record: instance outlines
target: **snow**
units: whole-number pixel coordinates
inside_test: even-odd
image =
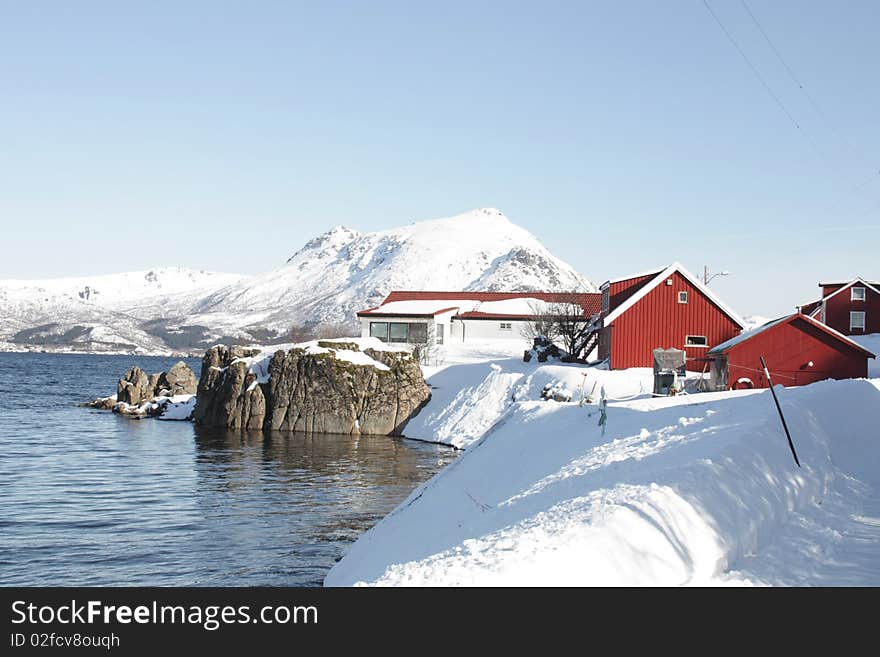
[[[771,320],[771,318],[759,315],[750,315],[742,317],[745,324],[745,330],[749,331],[765,324]]]
[[[483,302],[473,309],[478,312],[489,314],[503,314],[521,316],[529,316],[546,312],[551,306],[551,304],[535,298],[525,297],[505,300]]]
[[[526,395],[501,411],[501,417],[452,464],[411,494],[403,504],[360,538],[326,577],[325,585],[379,584],[391,585],[878,585],[880,576],[880,381],[848,380],[777,390],[803,467],[796,468],[768,390],[709,393],[608,403],[604,437],[596,405],[535,400],[531,384]],[[527,372],[509,388],[500,374],[514,374],[501,359],[477,373],[504,394],[524,384]],[[533,378],[573,378],[574,367],[554,365],[535,368]],[[449,423],[460,426],[462,418],[449,410]],[[489,420],[478,413],[473,423],[485,425]]]
[[[361,233],[340,227],[310,241],[281,267],[230,286],[200,300],[192,308],[188,321],[215,326],[245,326],[252,324],[281,329],[308,322],[353,324],[357,311],[378,306],[392,290],[467,290],[484,291],[539,290],[556,291],[575,290],[594,291],[596,286],[553,255],[532,235],[494,209],[479,209],[452,217],[417,222],[398,228],[370,233]],[[455,300],[445,307],[458,307],[461,302]],[[440,309],[432,306],[426,313]]]
[[[522,354],[526,343],[525,339],[521,344],[506,345],[490,342],[447,345],[444,365],[433,367],[422,366],[426,381],[432,389],[431,401],[403,428],[406,437],[449,444],[458,448],[466,448],[477,440],[495,423],[501,421],[517,402],[542,399],[542,392],[547,387],[571,391],[575,403],[588,396],[597,401],[603,389],[608,399],[617,400],[651,396],[653,388],[653,372],[651,368],[635,368],[623,371],[611,371],[597,367],[587,367],[578,364],[522,362]],[[687,377],[694,382],[700,373],[690,372]]]
[[[442,310],[455,309],[456,313],[475,312],[519,316],[530,316],[546,312],[551,304],[539,299],[526,296],[518,298],[494,301],[464,300],[443,299],[441,295],[437,299],[427,300],[417,300],[393,301],[378,307],[373,312],[392,315],[433,315]]]
[[[438,296],[438,298],[429,300],[416,300],[394,301],[379,306],[375,311],[384,314],[407,315],[432,315],[440,311],[452,308],[464,312],[474,309],[480,302],[476,300],[456,300],[444,299]]]
[[[383,363],[372,358],[362,350],[369,349],[380,351],[400,353],[410,353],[409,349],[404,346],[385,343],[376,338],[368,337],[350,337],[308,341],[307,342],[251,347],[257,351],[256,355],[236,358],[232,363],[242,362],[248,364],[248,371],[256,375],[256,380],[250,385],[249,390],[255,389],[256,385],[268,383],[269,379],[269,365],[274,355],[279,351],[289,351],[293,349],[301,349],[311,355],[332,353],[334,358],[361,366],[370,366],[382,371],[390,371],[390,368]],[[356,345],[359,351],[341,348],[329,348],[318,344],[319,342],[325,345],[335,343]]]
[[[55,350],[72,348],[82,351],[167,354],[173,350],[167,340],[198,328],[203,334],[186,348],[235,339],[243,343],[264,341],[265,329],[282,333],[297,325],[342,325],[354,329],[357,311],[377,306],[393,289],[508,291],[595,291],[595,285],[547,250],[538,239],[494,209],[479,209],[449,218],[417,222],[399,228],[364,234],[340,226],[311,240],[281,267],[252,277],[170,268],[103,276],[37,281],[0,281],[0,341],[10,343],[17,332],[41,327],[45,335],[29,342],[18,338],[19,350],[30,344]]]
[[[164,405],[164,409],[162,413],[157,419],[170,421],[172,420],[185,421],[190,419],[196,403],[196,395],[176,395],[167,399]]]

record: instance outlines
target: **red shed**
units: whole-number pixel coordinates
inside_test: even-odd
[[[611,369],[653,366],[653,348],[672,348],[685,349],[688,359],[705,362],[706,353],[709,348],[739,334],[745,327],[744,322],[700,281],[679,264],[675,263],[666,268],[609,281],[602,285],[602,311],[599,322],[598,358],[608,359]]]
[[[772,321],[710,349],[707,356],[712,359],[711,386],[715,391],[745,387],[767,388],[768,384],[759,357],[764,356],[774,384],[780,383],[786,386],[804,385],[828,378],[839,379],[867,377],[867,361],[873,354],[839,332],[802,313],[796,313]]]
[[[880,282],[859,278],[844,282],[820,283],[823,295],[821,299],[799,307],[800,312],[809,315],[845,335],[858,335],[874,333],[880,333]]]

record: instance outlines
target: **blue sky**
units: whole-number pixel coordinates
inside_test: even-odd
[[[699,0],[668,2],[295,3],[291,2],[0,2],[0,217],[4,247],[0,278],[32,278],[132,270],[168,264],[256,274],[278,265],[311,237],[341,223],[364,232],[491,206],[538,235],[548,248],[596,281],[680,260],[695,273],[705,264],[734,273],[711,284],[740,313],[780,314],[816,295],[818,279],[880,275],[880,112],[878,2],[746,2],[811,99],[794,83],[739,0],[708,0],[786,110],[775,102]]]

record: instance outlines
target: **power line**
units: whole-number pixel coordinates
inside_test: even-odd
[[[865,154],[861,151],[848,139],[845,136],[828,117],[791,68],[782,55],[747,4],[746,0],[739,0],[744,8],[776,56],[787,72],[789,76],[802,92],[815,111],[832,130],[843,143],[859,156],[865,158]]]
[[[718,16],[712,9],[707,0],[702,1],[707,10],[749,67],[758,80],[795,127],[799,131],[829,168],[833,169],[825,155],[814,141],[794,117],[782,101],[769,85],[738,43],[724,25]]]

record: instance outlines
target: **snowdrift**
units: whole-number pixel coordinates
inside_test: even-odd
[[[361,537],[327,575],[325,585],[553,585],[880,584],[880,428],[880,381],[824,381],[804,388],[778,389],[803,468],[795,466],[768,391],[726,392],[609,404],[604,436],[596,406],[520,400],[454,463],[418,489],[401,506]],[[491,381],[502,387],[507,384],[499,374]]]

